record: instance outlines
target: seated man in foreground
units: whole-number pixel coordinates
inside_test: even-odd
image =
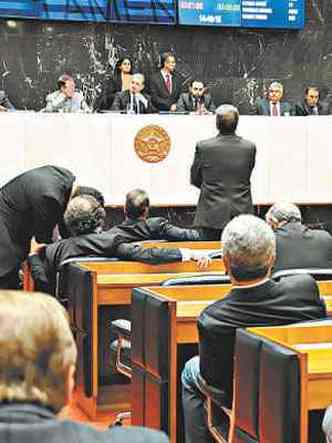
[[[204,396],[200,388],[200,375],[204,378],[205,382],[223,392],[225,406],[232,407],[233,385],[233,363],[236,328],[241,327],[285,325],[301,321],[322,318],[326,316],[325,304],[320,298],[317,284],[311,276],[306,275],[284,278],[278,283],[270,279],[271,270],[275,259],[276,245],[274,233],[270,227],[260,219],[251,215],[240,215],[228,223],[222,235],[225,268],[231,280],[233,287],[227,296],[204,309],[198,319],[199,339],[199,357],[195,357],[187,362],[182,374],[184,418],[185,423],[186,443],[199,443],[212,441],[205,423]]]
[[[308,228],[302,224],[301,212],[297,206],[291,203],[283,202],[273,204],[265,216],[267,222],[275,232],[276,238],[276,260],[273,268],[273,272],[280,270],[300,268],[298,269],[309,268],[327,268],[332,269],[332,236],[326,231],[317,229],[313,230]]]
[[[37,290],[49,293],[54,293],[56,277],[56,273],[61,263],[65,260],[73,257],[88,256],[96,256],[115,257],[125,260],[141,261],[146,263],[155,264],[167,263],[190,260],[197,260],[201,270],[207,267],[209,260],[206,254],[202,252],[183,248],[143,248],[137,244],[129,243],[131,242],[146,239],[145,235],[147,231],[142,228],[143,234],[137,228],[134,233],[131,229],[128,235],[120,229],[115,228],[102,232],[106,212],[92,196],[82,195],[70,200],[64,215],[64,222],[70,237],[46,246],[44,245],[33,244],[29,259],[32,274]]]
[[[74,375],[77,355],[77,351],[65,310],[53,297],[37,293],[32,294],[16,291],[0,291],[0,344],[1,348],[0,363],[0,442],[5,443],[35,443],[61,442],[66,443],[87,443],[98,442],[121,443],[134,442],[167,443],[168,439],[162,433],[141,428],[114,428],[104,432],[98,431],[87,425],[67,420],[58,420],[57,416],[70,401],[74,387]]]

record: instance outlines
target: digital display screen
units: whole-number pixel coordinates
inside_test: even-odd
[[[272,28],[301,29],[304,27],[305,9],[305,0],[179,0],[179,24],[189,25],[212,26],[224,26],[258,28]]]
[[[176,24],[176,0],[68,0],[12,0],[0,1],[0,16],[14,18],[32,18],[46,20],[56,20],[63,21],[67,20],[80,21],[109,22],[141,23],[172,24]]]
[[[176,0],[150,0],[146,1],[138,0],[111,0],[111,21],[117,22],[138,23],[170,24],[176,24],[176,6],[175,4]]]
[[[231,27],[300,29],[304,28],[305,10],[305,0],[10,0],[4,1],[0,0],[0,16],[15,18],[32,18],[46,20],[63,20],[106,22],[167,24],[171,25],[176,23],[176,6],[178,6],[179,24],[188,25]]]

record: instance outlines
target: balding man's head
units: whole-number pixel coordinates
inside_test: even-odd
[[[302,220],[301,213],[299,209],[295,204],[287,202],[277,202],[270,208],[265,217],[267,223],[274,229],[276,229],[284,224],[291,222],[301,222]]]
[[[225,104],[218,107],[216,111],[216,124],[217,128],[221,134],[230,134],[234,133],[237,127],[238,122],[239,118],[239,112],[235,106],[227,104]]]

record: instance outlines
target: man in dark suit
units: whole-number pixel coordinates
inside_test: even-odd
[[[242,213],[253,213],[250,180],[251,174],[255,164],[256,148],[255,144],[236,135],[235,131],[237,127],[239,116],[238,110],[233,105],[222,105],[216,109],[216,123],[219,134],[215,137],[199,142],[196,146],[195,158],[191,168],[191,184],[201,189],[194,221],[194,225],[202,229],[202,238],[209,240],[218,240],[222,230],[229,220]]]
[[[166,218],[160,217],[149,217],[150,203],[148,194],[143,189],[135,189],[127,193],[124,211],[125,215],[125,219],[123,223],[112,228],[111,231],[120,235],[124,242],[140,241],[145,240],[189,241],[196,241],[200,240],[200,234],[196,229],[181,228],[170,223]]]
[[[51,243],[53,229],[61,220],[71,194],[75,176],[65,168],[48,165],[27,171],[11,180],[0,189],[0,289],[14,289],[18,287],[18,270],[21,264],[28,256],[31,238],[35,236],[38,242]]]
[[[305,96],[303,101],[295,104],[293,114],[296,116],[321,115],[328,115],[328,106],[320,102],[320,90],[316,87],[311,86],[306,88],[305,92]]]
[[[300,269],[307,268],[327,268],[332,269],[332,237],[327,231],[321,230],[312,230],[303,225],[300,210],[296,205],[290,203],[282,202],[273,205],[266,214],[266,220],[275,232],[277,244],[277,253],[273,271],[298,268]]]
[[[0,112],[13,111],[15,111],[15,108],[13,104],[11,103],[6,94],[4,90],[0,91]]]
[[[31,294],[20,291],[0,291],[0,340],[1,344],[0,367],[0,442],[5,443],[20,443],[24,442],[35,443],[90,443],[94,442],[105,443],[167,443],[167,437],[160,432],[134,427],[118,427],[102,432],[84,424],[56,417],[66,405],[68,405],[73,393],[74,385],[74,376],[77,354],[77,350],[65,310],[54,297],[38,293]]]
[[[182,80],[175,72],[176,60],[173,54],[168,51],[161,56],[161,70],[152,76],[150,84],[150,89],[152,101],[153,104],[158,111],[168,111],[175,112],[177,108],[176,104],[181,93],[182,85]]]
[[[164,218],[153,218],[146,221],[136,213],[135,219],[127,219],[123,224],[102,233],[105,216],[105,211],[93,197],[81,195],[70,200],[64,216],[65,225],[70,237],[47,246],[33,243],[29,258],[32,275],[38,290],[48,293],[55,293],[56,273],[61,263],[65,260],[73,257],[86,256],[97,256],[116,257],[124,260],[139,261],[152,264],[156,264],[192,260],[198,261],[198,267],[205,270],[209,261],[206,253],[185,248],[143,248],[138,244],[133,243],[141,240],[154,239],[183,240],[198,239],[198,232],[178,228],[169,224]],[[129,213],[133,215],[135,210],[132,206]],[[136,210],[140,209],[136,205]]]
[[[189,90],[189,93],[182,93],[177,103],[177,112],[187,112],[199,114],[204,114],[213,113],[216,108],[214,103],[210,94],[206,93],[206,88],[204,87],[204,83],[198,80],[192,80]]]
[[[124,111],[130,114],[143,114],[156,112],[152,105],[150,96],[142,92],[144,88],[144,76],[138,73],[133,75],[129,85],[129,89],[121,92],[116,92],[114,100],[111,109],[115,111]]]
[[[284,90],[282,84],[278,82],[274,82],[269,86],[267,98],[263,99],[257,99],[255,106],[255,112],[257,115],[274,116],[288,116],[292,115],[292,109],[291,104],[282,100]]]
[[[182,375],[184,417],[186,437],[186,443],[203,443],[212,441],[205,423],[204,408],[204,397],[200,388],[200,374],[206,382],[224,393],[224,406],[231,407],[233,392],[233,363],[236,328],[243,327],[284,325],[300,321],[317,319],[326,317],[325,303],[320,299],[318,285],[310,275],[289,277],[276,282],[270,279],[271,271],[275,259],[276,243],[273,231],[263,220],[251,215],[242,215],[229,222],[222,234],[223,250],[223,259],[226,271],[231,279],[232,289],[226,297],[206,307],[198,318],[199,342],[199,357],[195,357],[187,362]]]

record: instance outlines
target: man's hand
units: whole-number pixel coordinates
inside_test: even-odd
[[[38,254],[45,248],[46,244],[42,243],[39,243],[35,240],[34,236],[31,241],[30,247],[30,251],[29,255],[33,255]]]
[[[198,250],[192,250],[192,257],[191,259],[197,262],[197,265],[198,269],[202,271],[208,269],[211,259],[208,254],[207,252],[202,252]]]
[[[170,110],[171,112],[175,112],[177,108],[175,103],[171,105]]]
[[[5,106],[0,105],[0,112],[7,112],[7,108],[3,107]]]

